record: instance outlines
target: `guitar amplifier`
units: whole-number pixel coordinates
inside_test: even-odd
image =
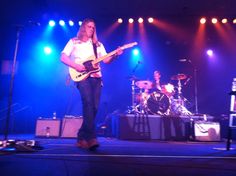
[[[68,115],[64,117],[62,121],[61,133],[61,137],[70,138],[76,138],[77,136],[78,131],[81,127],[83,121],[83,117],[79,116],[81,117],[69,116]]]
[[[36,128],[35,135],[39,137],[59,137],[60,135],[60,123],[61,123],[60,119],[53,119],[41,118],[37,120],[36,124]]]
[[[195,140],[200,141],[219,141],[221,140],[220,133],[220,124],[217,122],[213,122],[199,121],[195,121],[194,124],[194,132]]]

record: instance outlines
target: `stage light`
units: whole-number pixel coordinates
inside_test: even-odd
[[[129,18],[128,22],[129,20],[129,23],[133,23],[134,21],[134,19],[133,18]]]
[[[151,17],[149,17],[148,20],[149,23],[153,23],[154,19]]]
[[[133,54],[134,56],[138,56],[139,54],[139,50],[137,49],[133,49]]]
[[[139,23],[143,23],[144,19],[143,21],[143,18],[140,17],[138,20]]]
[[[79,21],[78,24],[80,27],[82,25],[82,21]]]
[[[55,23],[56,24],[54,20],[50,20],[49,22],[49,26],[53,27],[54,25],[55,27]]]
[[[123,21],[120,17],[117,21],[118,23],[122,23]]]
[[[200,19],[200,23],[203,24],[207,23],[206,22],[206,17],[205,19],[204,17]]]
[[[233,24],[236,24],[236,19],[233,19]]]
[[[70,21],[68,22],[70,26],[74,26],[74,22],[72,20],[68,20]]]
[[[44,49],[44,53],[47,55],[51,54],[52,50],[49,46],[45,46]]]
[[[211,20],[213,24],[215,24],[219,21],[215,18],[211,18],[213,19]]]
[[[208,49],[206,53],[207,53],[207,55],[211,57],[212,55],[213,57],[213,50],[209,49]]]
[[[64,20],[60,20],[59,23],[62,27],[63,26],[65,25],[65,21]]]
[[[225,18],[221,20],[223,24],[227,23],[229,21]]]

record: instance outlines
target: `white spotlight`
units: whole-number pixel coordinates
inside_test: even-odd
[[[133,23],[134,21],[134,19],[133,18],[129,18],[128,22],[129,20],[129,23]]]
[[[122,23],[123,22],[122,18],[120,18],[116,21],[119,23]]]
[[[64,20],[60,20],[59,23],[62,27],[63,26],[65,25],[65,21]]]
[[[138,20],[139,23],[143,23],[144,19],[143,21],[143,18],[140,17]]]
[[[80,27],[82,25],[82,21],[79,21],[78,24]]]
[[[49,25],[52,27],[56,25],[54,24],[56,24],[54,20],[50,20],[49,23]]]
[[[151,17],[149,17],[148,20],[149,23],[153,23],[154,19]]]
[[[203,16],[200,20],[201,25],[202,24],[205,24],[206,22],[206,18],[204,17]]]
[[[71,20],[69,20],[69,24],[70,26],[74,26],[74,22]]]
[[[212,20],[211,20],[213,24],[216,24],[218,22],[217,18],[212,18]]]
[[[223,25],[224,24],[228,22],[229,21],[225,18],[223,19],[222,20]]]

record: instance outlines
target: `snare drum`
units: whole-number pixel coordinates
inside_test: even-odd
[[[150,94],[149,98],[147,100],[147,111],[151,114],[157,114],[161,115],[165,114],[169,110],[170,102],[169,98],[164,93],[158,92],[152,92],[154,93]]]
[[[149,97],[149,93],[147,92],[141,92],[143,93],[138,93],[136,96],[136,102],[139,104],[145,105]]]

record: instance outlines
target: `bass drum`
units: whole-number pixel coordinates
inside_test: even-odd
[[[170,101],[168,97],[164,94],[160,92],[153,92],[149,97],[147,101],[147,109],[148,113],[153,114],[163,115],[165,114],[166,116],[169,110],[170,105]]]

